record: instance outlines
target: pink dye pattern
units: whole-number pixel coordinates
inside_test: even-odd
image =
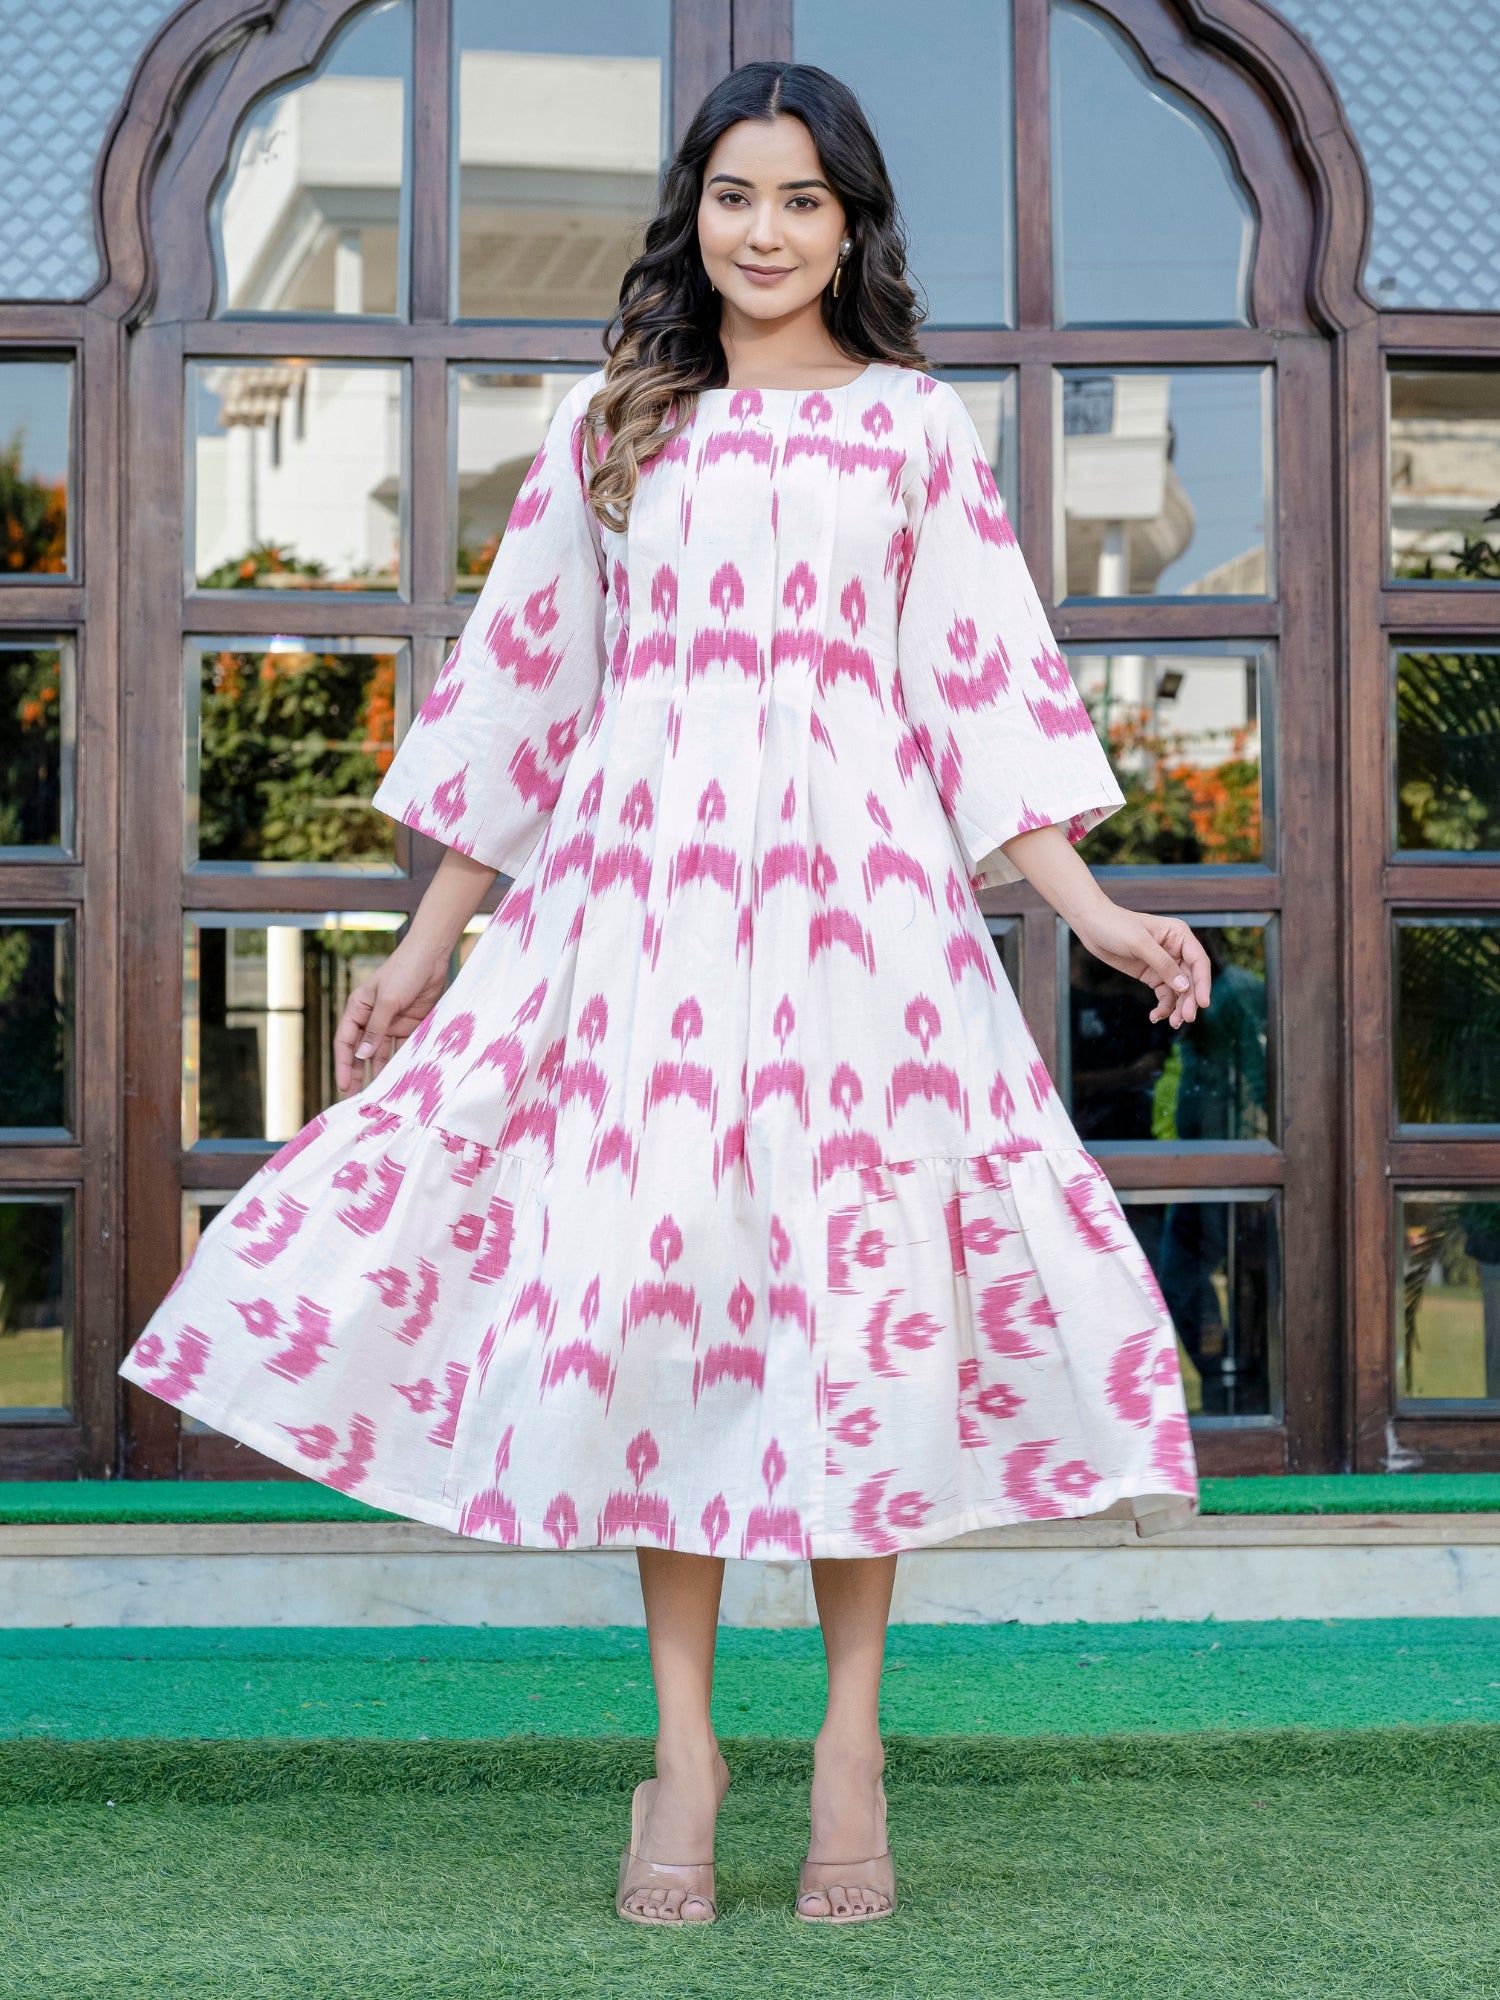
[[[1123,801],[1023,562],[979,437],[953,387],[880,363],[841,390],[702,392],[677,438],[644,466],[628,533],[604,529],[587,505],[584,416],[598,373],[568,388],[519,493],[477,605],[374,795],[378,808],[509,878],[450,987],[366,1089],[319,1112],[230,1199],[124,1362],[128,1379],[315,1479],[468,1536],[556,1551],[639,1543],[768,1561],[890,1553],[995,1523],[1091,1513],[1125,1496],[1194,1496],[1196,1475],[1170,1313],[1112,1188],[1078,1138],[1005,979],[975,892],[1015,876],[1004,845],[1027,828],[1056,824],[1076,843]]]

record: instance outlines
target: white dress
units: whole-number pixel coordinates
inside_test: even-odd
[[[875,364],[841,390],[704,392],[689,430],[645,469],[626,536],[601,530],[586,503],[579,450],[591,375],[559,407],[465,632],[374,797],[378,807],[515,878],[451,989],[370,1086],[313,1119],[221,1211],[120,1372],[224,1433],[374,1505],[486,1539],[548,1547],[652,1544],[755,1558],[875,1555],[1006,1522],[1190,1501],[1198,1492],[1173,1328],[1157,1284],[1103,1172],[1079,1143],[1006,982],[973,892],[1017,875],[999,845],[1023,829],[1060,822],[1075,841],[1124,801],[1047,626],[963,401],[925,373]]]

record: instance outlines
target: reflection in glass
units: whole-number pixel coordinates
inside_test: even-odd
[[[795,59],[828,69],[856,91],[877,132],[894,181],[910,243],[910,265],[928,300],[932,325],[1011,325],[1014,317],[1012,27],[1009,0],[935,0],[923,10],[916,34],[911,9],[899,0],[792,0]]]
[[[194,540],[189,577],[203,590],[244,589],[394,591],[400,586],[404,538],[405,370],[395,367],[277,361],[194,364],[188,368],[188,426],[194,441]]]
[[[1500,1124],[1500,916],[1399,916],[1395,921],[1397,1011],[1395,1049],[1398,1118],[1404,1124],[1427,1126]]]
[[[1258,648],[1164,646],[1145,654],[1070,648],[1066,657],[1126,798],[1126,805],[1086,839],[1082,852],[1091,865],[1251,864],[1263,860],[1270,776],[1263,759],[1262,680],[1270,675]]]
[[[1500,583],[1500,367],[1462,369],[1391,369],[1389,380],[1390,572],[1395,579]]]
[[[1195,923],[1192,928],[1211,960],[1213,1003],[1180,1029],[1147,1018],[1154,1003],[1149,987],[1101,962],[1069,935],[1068,1060],[1072,1116],[1084,1141],[1266,1140],[1271,1137],[1268,1043],[1267,931],[1264,924]]]
[[[658,176],[669,145],[671,0],[637,0],[629,7],[608,6],[604,0],[568,0],[540,10],[528,0],[454,0],[453,29],[458,135],[456,154],[456,312],[462,318],[608,320],[617,308],[620,283],[655,206]]]
[[[72,415],[72,363],[67,360],[0,359],[0,581],[36,575],[66,575],[71,570],[69,491]]]
[[[9,1194],[0,1199],[0,1422],[66,1420],[72,1413],[73,1393],[70,1207],[68,1196]]]
[[[977,429],[1006,509],[1014,517],[1018,504],[1018,475],[1016,382],[1013,370],[990,375],[970,370],[934,370],[957,391]]]
[[[1478,648],[1456,652],[1400,651],[1395,655],[1396,763],[1396,845],[1401,850],[1459,854],[1495,853],[1500,846],[1500,649]]]
[[[1220,135],[1185,97],[1150,75],[1124,36],[1092,10],[1055,0],[1050,13],[1056,319],[1059,325],[1245,324],[1255,213]]]
[[[455,370],[449,405],[454,417],[451,445],[455,587],[460,594],[479,591],[497,552],[516,495],[544,439],[550,420],[583,371],[524,372]]]
[[[181,1199],[181,1261],[184,1268],[195,1252],[204,1231],[234,1196],[233,1191],[225,1189],[196,1190],[184,1189]]]
[[[1003,971],[1014,993],[1019,998],[1021,993],[1023,924],[1019,917],[1008,917],[989,915],[986,920]]]
[[[337,1098],[332,1040],[350,991],[387,957],[405,920],[400,914],[361,912],[299,915],[204,915],[186,919],[184,941],[183,1143],[284,1141]]]
[[[234,164],[213,207],[217,312],[395,315],[406,311],[408,110],[411,82],[412,24],[409,0],[389,0],[357,15],[313,77],[254,105],[240,129]]]
[[[405,705],[405,650],[398,642],[283,639],[225,647],[209,641],[190,641],[186,649],[188,866],[200,860],[228,867],[394,870],[396,825],[368,802],[394,756],[398,700]]]
[[[0,849],[71,851],[73,842],[75,727],[72,643],[62,640],[39,643],[0,638]]]
[[[1261,598],[1275,589],[1265,540],[1271,487],[1270,370],[1194,368],[1171,372],[1063,370],[1056,377],[1062,479],[1056,484],[1058,592],[1072,598],[1188,595]]]
[[[1403,1261],[1397,1325],[1398,1394],[1403,1401],[1500,1402],[1500,1191],[1475,1188],[1459,1193],[1425,1191],[1398,1197],[1398,1227]]]
[[[1275,1221],[1270,1197],[1257,1193],[1224,1193],[1205,1198],[1121,1191],[1122,1207],[1152,1266],[1176,1328],[1188,1411],[1196,1417],[1257,1417],[1278,1415],[1279,1370],[1275,1356]]]
[[[69,918],[11,912],[0,913],[0,1130],[32,1137],[67,1136],[72,1122],[73,1012],[72,924]]]

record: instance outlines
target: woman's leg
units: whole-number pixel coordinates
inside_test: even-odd
[[[714,1653],[724,1568],[723,1559],[639,1546],[637,1551],[658,1712],[656,1768],[659,1781],[637,1850],[645,1858],[666,1863],[694,1863],[711,1859],[720,1786],[727,1777],[710,1719]],[[685,1908],[681,1890],[641,1890],[627,1900],[629,1908],[701,1919],[711,1913],[690,1897]]]
[[[896,1560],[892,1557],[813,1561],[812,1577],[827,1659],[828,1698],[824,1721],[816,1738],[809,1855],[819,1862],[861,1861],[886,1850],[885,1809],[881,1777],[884,1761],[879,1724],[879,1691]],[[823,1915],[885,1907],[885,1896],[856,1882],[809,1893],[798,1904],[808,1914]]]

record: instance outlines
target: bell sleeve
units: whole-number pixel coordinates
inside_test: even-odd
[[[1021,871],[1000,851],[1003,843],[1023,831],[1058,823],[1074,845],[1126,801],[1048,624],[968,409],[951,385],[936,380],[923,399],[927,462],[915,466],[907,503],[909,564],[897,627],[898,673],[904,710],[969,866],[974,888],[1022,880]]]
[[[560,795],[564,771],[597,706],[604,672],[605,566],[597,519],[588,505],[582,455],[584,414],[598,374],[577,383],[553,415],[544,442],[521,485],[493,563],[463,631],[373,795],[372,803],[388,816],[513,878],[535,845]]]

